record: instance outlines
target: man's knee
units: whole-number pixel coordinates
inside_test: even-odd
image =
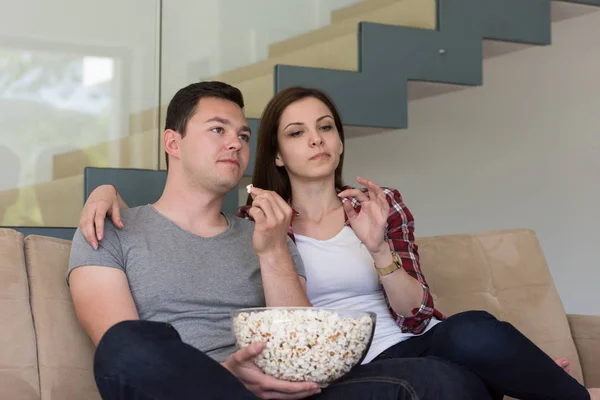
[[[156,351],[158,342],[168,337],[175,338],[179,337],[177,333],[170,325],[163,323],[137,320],[135,321],[122,321],[111,327],[102,337],[95,352],[94,361],[94,372],[97,378],[102,377],[119,375],[124,372],[129,373],[142,365],[147,365],[160,354]]]

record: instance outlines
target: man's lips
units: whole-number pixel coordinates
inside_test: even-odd
[[[225,164],[231,164],[235,165],[239,167],[240,165],[239,161],[236,159],[230,158],[226,158],[228,159],[222,159],[217,162],[227,163]]]

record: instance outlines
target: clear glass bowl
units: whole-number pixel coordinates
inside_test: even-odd
[[[362,361],[366,355],[372,340],[376,322],[376,313],[356,310],[303,307],[267,307],[240,309],[232,312],[233,330],[238,348],[243,348],[256,341],[265,342],[264,350],[254,359],[255,363],[264,373],[283,380],[300,382],[309,381],[316,382],[323,387],[341,377]]]

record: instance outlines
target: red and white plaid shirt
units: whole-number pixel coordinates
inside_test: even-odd
[[[388,308],[392,316],[403,332],[418,334],[424,331],[433,316],[441,320],[446,318],[442,313],[434,308],[434,302],[427,283],[421,271],[420,266],[418,250],[414,237],[414,219],[411,213],[404,203],[400,194],[396,189],[382,188],[385,194],[390,207],[385,237],[392,251],[397,253],[401,260],[403,269],[412,277],[418,280],[424,290],[424,295],[420,307],[412,310],[413,315],[408,317],[402,315],[394,311],[390,304],[389,299],[382,284],[382,288]],[[361,206],[355,197],[342,198],[343,203],[350,200],[356,212],[360,212]],[[237,215],[242,218],[251,219],[248,213],[250,206],[243,206]],[[295,243],[295,239],[292,222],[287,233]],[[351,227],[347,215],[345,215],[345,225]],[[338,193],[352,187],[346,186],[337,190]],[[368,188],[361,189],[368,197]]]

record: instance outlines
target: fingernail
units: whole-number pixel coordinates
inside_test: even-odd
[[[98,234],[98,240],[102,240],[102,236],[103,238],[102,234]]]
[[[93,241],[92,246],[96,251],[98,247],[98,246],[96,242],[94,242]]]

